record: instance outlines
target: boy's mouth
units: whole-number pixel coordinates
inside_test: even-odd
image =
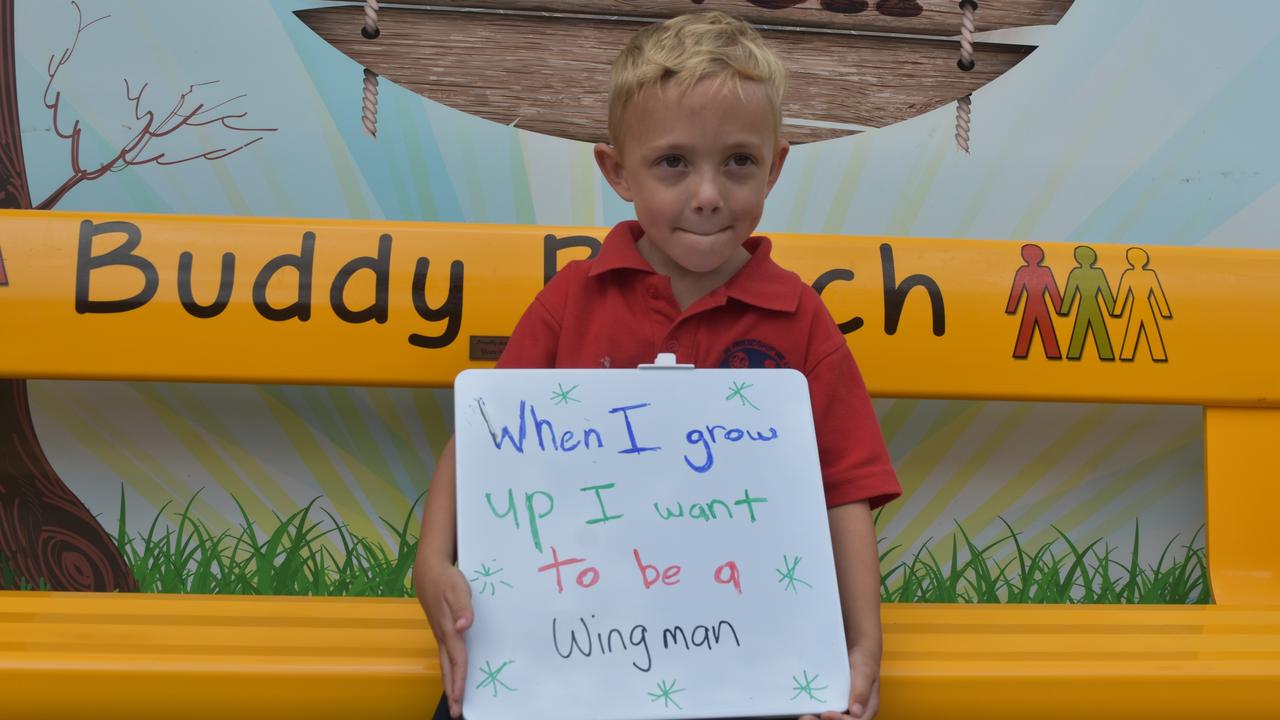
[[[731,226],[726,226],[724,227],[706,232],[685,228],[678,228],[678,230],[691,234],[704,237],[707,237],[723,233],[729,230]]]

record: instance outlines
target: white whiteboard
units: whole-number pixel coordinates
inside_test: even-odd
[[[468,671],[463,713],[470,720],[520,718],[700,718],[734,716],[790,716],[847,706],[849,671],[807,383],[795,370],[706,370],[656,368],[628,370],[468,370],[455,382],[459,567],[471,584],[476,623],[467,635]]]

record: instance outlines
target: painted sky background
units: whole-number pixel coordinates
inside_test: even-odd
[[[1274,136],[1280,101],[1280,3],[1258,0],[1219,5],[1188,0],[1078,0],[1059,25],[1017,32],[1040,47],[1017,67],[975,93],[970,157],[955,150],[953,105],[865,134],[795,148],[767,205],[761,231],[1171,245],[1280,248],[1280,144]],[[149,3],[82,0],[86,20],[111,15],[86,31],[58,82],[70,119],[85,124],[85,163],[113,152],[134,123],[122,80],[148,84],[147,96],[163,107],[191,82],[219,81],[200,92],[214,103],[235,96],[253,126],[278,128],[246,151],[221,161],[132,168],[80,186],[65,197],[58,209],[607,226],[632,214],[597,175],[589,145],[525,132],[461,113],[381,80],[376,142],[360,128],[361,68],[295,19],[294,11],[329,3],[249,0]],[[215,524],[234,520],[233,493],[262,518],[319,494],[353,527],[388,538],[377,517],[399,518],[425,483],[451,411],[449,393],[43,382],[31,386],[39,438],[64,479],[112,528],[122,482],[140,526],[169,498],[206,486],[199,510]],[[882,519],[881,534],[906,545],[949,536],[955,520],[989,535],[1000,513],[1038,538],[1055,522],[1078,538],[1106,537],[1127,548],[1135,517],[1141,521],[1148,558],[1176,533],[1186,537],[1204,520],[1199,409],[879,400],[876,407],[909,494]],[[32,198],[38,202],[69,175],[67,143],[54,135],[41,100],[48,58],[72,40],[76,15],[68,2],[21,0],[16,11],[20,112]],[[179,137],[169,153],[198,152],[248,138],[205,128]]]

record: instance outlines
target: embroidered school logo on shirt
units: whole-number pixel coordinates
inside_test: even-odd
[[[750,339],[744,339],[733,342],[726,350],[720,366],[722,368],[744,369],[749,368],[789,368],[790,366],[784,355],[773,346],[760,340]]]

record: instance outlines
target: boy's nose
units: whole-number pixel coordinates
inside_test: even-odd
[[[723,195],[718,179],[714,175],[699,177],[694,189],[693,204],[695,211],[709,213],[719,211],[723,204]]]

